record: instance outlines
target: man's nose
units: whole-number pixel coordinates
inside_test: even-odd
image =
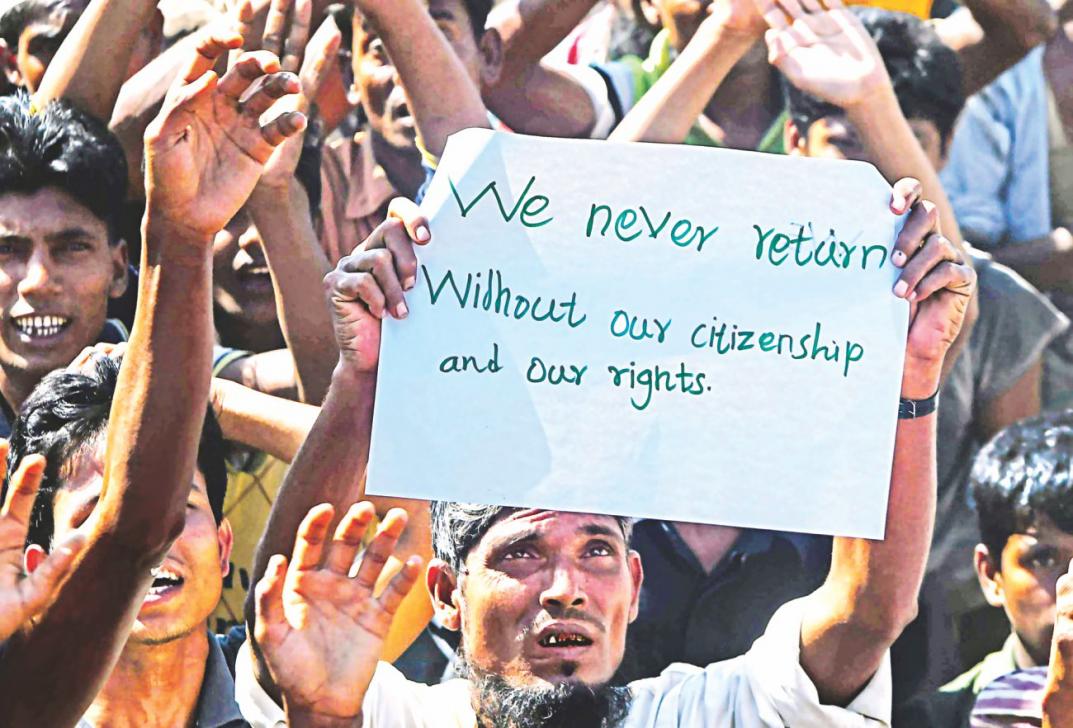
[[[36,293],[48,288],[54,281],[47,255],[40,252],[35,252],[26,263],[24,274],[18,285],[19,293],[25,295]]]
[[[554,566],[549,584],[541,594],[541,605],[547,610],[557,609],[578,608],[583,607],[586,603],[587,599],[583,588],[581,576],[571,564],[559,563]]]
[[[262,238],[256,226],[251,223],[239,238],[238,243],[241,249],[248,252],[253,258],[254,254],[254,248],[263,248]]]

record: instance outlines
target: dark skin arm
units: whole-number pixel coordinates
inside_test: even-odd
[[[278,69],[278,60],[250,56],[221,79],[208,70],[227,47],[219,46],[213,57],[195,56],[165,102],[164,110],[146,134],[147,198],[138,310],[111,408],[101,498],[81,529],[86,535],[87,547],[54,601],[37,622],[8,642],[0,663],[0,698],[10,725],[74,725],[103,685],[123,648],[151,581],[151,569],[160,563],[183,528],[208,393],[213,336],[211,318],[211,246],[214,233],[235,213],[249,194],[274,146],[303,127],[302,115],[286,115],[261,128],[255,109],[297,89],[293,76],[275,74],[240,112],[236,98],[254,82]],[[40,676],[46,674],[66,687],[60,693],[42,686]]]

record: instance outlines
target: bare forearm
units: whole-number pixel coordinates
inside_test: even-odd
[[[264,394],[227,380],[217,379],[212,384],[213,407],[225,438],[267,453],[285,462],[292,462],[312,428],[319,413],[318,407]]]
[[[322,282],[330,267],[314,231],[307,195],[299,182],[293,179],[286,189],[256,190],[250,201],[250,211],[264,242],[264,249],[274,285],[276,306],[282,333],[293,356],[297,373],[300,400],[319,405],[327,391],[337,358],[337,353],[329,310],[323,292]]]
[[[105,123],[110,119],[130,62],[136,39],[156,10],[156,0],[93,0],[79,19],[50,64],[35,95],[36,102],[42,106],[52,99],[64,98]]]
[[[974,20],[984,32],[980,41],[960,49],[964,88],[967,95],[976,93],[1021,59],[1033,48],[1049,41],[1057,31],[1058,21],[1056,13],[1047,0],[965,0],[964,5],[971,13]]]
[[[181,230],[159,225],[151,212],[147,215],[137,316],[117,384],[110,416],[104,482],[99,502],[90,522],[91,535],[86,551],[46,614],[30,631],[10,641],[0,659],[0,703],[12,725],[74,725],[108,677],[122,649],[151,581],[151,568],[161,561],[182,529],[204,413],[198,402],[207,402],[211,347],[210,288],[211,266],[208,241],[189,241]],[[62,696],[42,686],[39,676],[47,673],[65,685]],[[190,407],[174,407],[176,402],[191,402]]]
[[[422,141],[429,152],[437,157],[442,155],[449,135],[468,128],[489,128],[486,109],[475,84],[420,0],[358,0],[358,9],[372,25],[385,44],[405,88]]]
[[[802,630],[801,662],[827,704],[847,704],[877,671],[887,650],[915,614],[918,594],[923,577],[932,535],[936,496],[935,445],[937,417],[933,414],[923,418],[898,421],[884,541],[846,538],[835,538],[831,570],[825,584],[810,597]],[[938,385],[938,371],[910,392],[903,386],[903,396],[920,399],[931,395],[920,393]]]
[[[726,30],[714,14],[704,21],[697,33],[670,68],[626,116],[610,137],[611,140],[668,143],[682,143],[720,85],[734,66],[749,50],[757,39]]]
[[[899,179],[914,178],[921,182],[924,198],[935,205],[939,213],[943,235],[962,248],[963,241],[954,211],[937,173],[910,127],[888,83],[885,87],[871,91],[865,99],[847,110],[848,116],[858,130],[873,162],[883,176],[892,184]]]
[[[999,246],[993,253],[995,260],[1013,269],[1042,291],[1056,291],[1073,292],[1073,236],[1066,228],[1058,228],[1050,234],[1038,239]]]

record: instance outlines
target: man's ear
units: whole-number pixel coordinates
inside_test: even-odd
[[[426,571],[426,586],[431,597],[434,609],[442,624],[448,629],[459,632],[461,628],[461,616],[457,600],[458,585],[456,576],[452,568],[445,562],[439,559],[432,559]]]
[[[234,541],[232,528],[228,519],[223,517],[217,529],[217,535],[221,573],[221,577],[226,577],[230,571],[230,554],[231,556]]]
[[[109,248],[112,255],[112,279],[109,289],[110,298],[117,299],[123,296],[127,289],[129,282],[129,249],[125,240],[121,239]]]
[[[807,140],[799,131],[796,125],[791,118],[787,118],[785,124],[783,132],[784,142],[784,147],[788,155],[795,156],[805,156]]]
[[[489,28],[482,34],[479,44],[479,51],[481,58],[480,80],[482,88],[494,86],[498,81],[502,70],[503,58],[503,43],[502,38],[498,30],[494,28]]]
[[[1005,602],[1003,580],[1001,572],[1001,553],[994,559],[985,544],[977,544],[974,553],[974,565],[982,591],[988,604],[994,607],[1005,607]]]
[[[46,551],[39,545],[32,544],[26,547],[24,554],[24,568],[27,574],[32,574],[44,562],[48,555]]]
[[[637,551],[631,550],[628,553],[628,565],[631,576],[631,588],[632,588],[629,620],[631,624],[638,617],[639,609],[639,598],[644,576],[641,557]]]

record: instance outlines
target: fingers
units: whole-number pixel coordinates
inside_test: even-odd
[[[399,274],[395,267],[394,256],[389,248],[378,248],[371,250],[367,250],[348,258],[345,263],[341,262],[344,271],[352,273],[364,273],[370,275],[383,298],[385,310],[400,321],[408,315],[408,308],[405,303],[403,290]],[[397,239],[406,237],[397,224],[385,232],[383,239],[396,238],[395,242],[390,243],[391,247],[399,248],[407,244],[401,242]]]
[[[360,302],[368,309],[370,313],[380,319],[386,316],[385,299],[383,294],[372,275],[365,273],[350,273],[338,268],[325,277],[324,282],[329,291],[329,296],[335,301],[345,303]],[[345,258],[340,261],[340,267],[349,259]]]
[[[35,499],[41,482],[46,461],[44,457],[35,454],[23,458],[10,482],[7,499],[0,513],[0,517],[13,519],[17,523],[27,528]]]
[[[288,14],[289,15],[293,0],[272,0],[269,9],[262,41],[262,48],[267,51],[277,56],[282,56]]]
[[[914,178],[904,178],[895,183],[892,192],[890,204],[890,211],[896,215],[901,215],[906,213],[922,199],[923,193],[922,184]]]
[[[893,289],[895,295],[910,301],[916,301],[918,297],[916,288],[923,278],[941,263],[945,261],[961,263],[961,254],[950,241],[938,234],[930,234],[926,240],[924,246],[916,251],[905,266]]]
[[[414,555],[409,558],[400,572],[393,577],[379,599],[382,608],[389,615],[394,615],[403,600],[413,587],[421,573],[423,562],[420,556]]]
[[[287,558],[279,553],[271,557],[265,572],[255,588],[255,605],[256,615],[255,634],[258,642],[262,642],[268,627],[284,621],[284,610],[282,601],[284,586],[288,565]]]
[[[254,82],[269,74],[277,74],[280,70],[280,63],[276,56],[266,51],[255,51],[242,54],[228,70],[220,80],[219,85],[219,90],[236,103],[240,101]]]
[[[299,73],[303,96],[306,102],[310,103],[314,100],[332,68],[338,53],[342,38],[342,34],[332,17],[328,16],[308,43]]]
[[[384,519],[376,535],[366,550],[355,578],[359,585],[371,593],[385,565],[393,552],[407,521],[407,515],[405,511],[396,508],[390,510]]]
[[[300,69],[309,39],[312,16],[312,0],[296,0],[290,30],[283,45],[281,57],[284,70],[296,72]]]
[[[299,527],[291,561],[291,570],[311,570],[317,568],[320,564],[328,532],[334,513],[334,508],[329,504],[320,504],[312,508],[303,520]]]
[[[925,200],[914,205],[899,234],[891,254],[891,262],[897,267],[903,267],[913,255],[924,243],[928,236],[934,233],[940,233],[938,210],[934,204]]]
[[[28,577],[19,583],[24,606],[27,612],[26,617],[32,617],[44,609],[51,600],[59,586],[70,572],[75,562],[85,547],[87,539],[84,533],[74,531],[58,542],[44,562]]]
[[[349,576],[353,564],[362,546],[362,542],[367,528],[375,515],[375,511],[371,503],[366,502],[354,503],[337,527],[326,557],[325,567],[330,570],[342,576]]]
[[[409,198],[398,197],[393,199],[389,205],[388,217],[401,221],[410,237],[414,242],[423,245],[431,241],[431,236],[428,218],[422,214],[419,206]]]
[[[303,132],[308,124],[308,119],[303,113],[296,111],[283,112],[279,117],[261,127],[261,132],[265,141],[274,147],[280,145],[287,139]]]
[[[189,64],[181,77],[184,83],[190,83],[198,79],[213,68],[219,58],[229,51],[240,48],[243,40],[242,35],[234,29],[228,29],[218,28],[205,33],[198,41]]]
[[[963,263],[956,263],[947,261],[939,264],[928,273],[915,288],[916,297],[914,301],[918,303],[926,300],[938,292],[944,290],[966,297],[971,297],[975,287],[976,275],[971,266]]]
[[[282,97],[300,92],[300,86],[297,76],[288,72],[278,72],[264,77],[245,98],[241,103],[243,113],[259,119],[268,110]]]

